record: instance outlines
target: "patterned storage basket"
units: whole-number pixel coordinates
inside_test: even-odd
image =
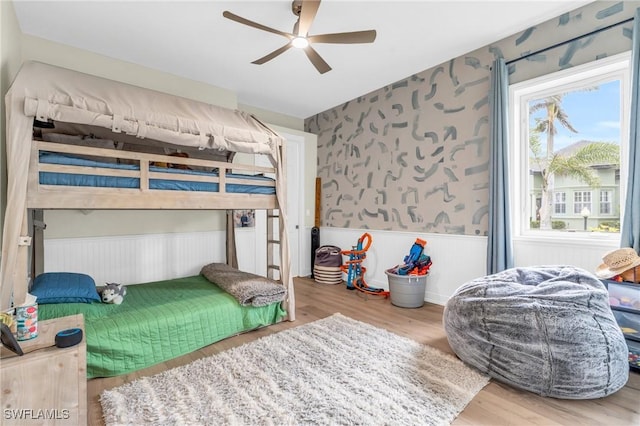
[[[315,253],[314,268],[314,277],[315,281],[321,284],[329,284],[333,285],[343,283],[341,266],[342,264],[342,258],[341,249],[338,247],[329,245],[325,245],[318,248]]]

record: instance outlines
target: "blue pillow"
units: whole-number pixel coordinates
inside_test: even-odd
[[[49,272],[38,275],[34,281],[29,293],[37,297],[37,304],[74,303],[91,303],[94,301],[100,302],[101,300],[96,288],[94,279],[88,275],[79,273],[53,272]]]

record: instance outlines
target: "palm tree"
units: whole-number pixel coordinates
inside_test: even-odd
[[[530,147],[533,156],[532,160],[537,164],[541,171],[543,200],[540,210],[540,229],[551,229],[551,204],[553,189],[549,183],[555,175],[565,175],[573,177],[593,188],[600,186],[599,178],[592,166],[597,164],[620,165],[620,150],[617,144],[609,142],[591,142],[582,146],[570,155],[563,155],[555,152],[550,156],[542,151],[539,135],[535,128],[531,130]],[[545,203],[545,193],[549,202],[546,219],[543,215]],[[542,228],[543,218],[548,222],[549,228]]]
[[[540,229],[552,229],[551,222],[551,217],[552,199],[554,187],[554,173],[549,167],[554,155],[554,137],[557,133],[556,122],[573,133],[577,133],[577,131],[570,123],[567,115],[561,106],[564,94],[557,94],[546,98],[532,105],[529,111],[530,115],[540,110],[547,112],[543,118],[536,118],[536,125],[532,131],[539,134],[542,133],[546,134],[547,145],[546,148],[546,160],[545,164],[540,164],[542,172],[542,178],[543,182],[541,206],[539,211],[540,219]],[[538,142],[538,149],[541,147]]]

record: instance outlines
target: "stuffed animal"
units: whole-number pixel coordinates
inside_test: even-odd
[[[190,167],[186,165],[182,164],[163,162],[152,161],[149,165],[158,167],[167,168],[172,168],[179,169],[190,170]],[[184,158],[189,158],[189,154],[181,152],[177,152],[168,155],[170,156]]]
[[[106,286],[102,289],[101,294],[101,298],[102,302],[106,303],[115,304],[121,304],[123,301],[126,294],[126,287],[121,284],[113,283],[106,283]]]
[[[172,163],[170,163],[169,166],[171,168],[187,170],[190,170],[190,167],[184,164]],[[169,155],[171,156],[183,158],[189,158],[189,154],[181,152],[177,152]]]

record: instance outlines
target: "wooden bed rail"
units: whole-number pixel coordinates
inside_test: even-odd
[[[275,180],[249,180],[227,176],[224,172],[231,170],[235,173],[246,174],[275,174],[275,168],[217,161],[85,146],[46,142],[34,140],[30,159],[27,203],[29,208],[68,209],[263,209],[278,208],[274,194],[227,193],[227,184],[244,184],[258,186],[275,187]],[[94,187],[63,185],[52,185],[40,184],[39,172],[46,172],[114,177],[137,178],[140,183],[139,188]],[[39,156],[42,151],[59,153],[74,156],[117,159],[119,163],[139,166],[137,170],[131,170],[83,165],[68,165],[40,163]],[[148,182],[152,179],[160,179],[218,184],[218,192],[151,189]],[[219,174],[189,174],[175,173],[175,169],[169,169],[165,172],[157,167],[150,169],[156,163],[171,164],[219,171]]]
[[[43,151],[55,152],[72,155],[78,155],[113,158],[126,161],[126,160],[139,162],[145,160],[150,162],[179,164],[189,166],[198,166],[212,169],[217,168],[221,170],[226,169],[230,169],[242,173],[265,173],[270,174],[275,173],[275,169],[270,167],[257,166],[244,164],[223,162],[221,161],[196,159],[157,154],[144,153],[131,151],[83,146],[49,142],[34,140],[32,145],[34,150],[38,152]]]

